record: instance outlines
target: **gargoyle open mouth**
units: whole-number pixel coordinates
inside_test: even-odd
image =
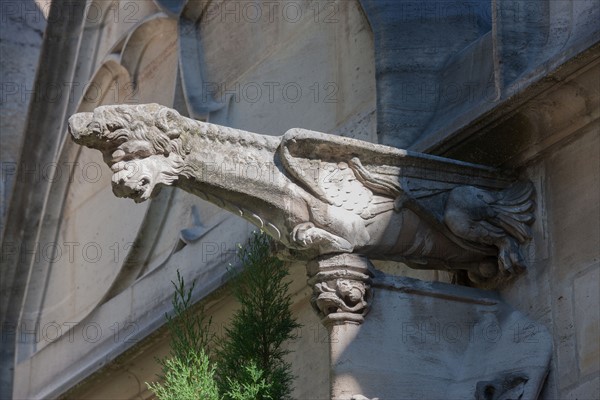
[[[113,171],[112,182],[113,193],[118,197],[132,198],[136,203],[140,203],[152,197],[155,187],[155,183],[149,171],[145,171],[143,164],[133,161],[124,162],[124,160],[111,165],[111,170]]]
[[[139,203],[155,196],[163,185],[173,185],[184,168],[184,157],[189,152],[179,138],[181,132],[187,125],[176,112],[156,104],[135,106],[102,106],[95,109],[93,113],[78,113],[69,118],[69,132],[76,143],[101,151],[105,162],[110,166],[113,173],[111,180],[114,194],[119,197],[128,197]]]

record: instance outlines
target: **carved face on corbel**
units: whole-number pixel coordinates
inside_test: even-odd
[[[365,290],[364,285],[360,282],[356,282],[346,279],[339,279],[337,282],[337,290],[340,296],[349,304],[353,306],[362,302],[365,294]]]
[[[186,152],[180,138],[180,131],[187,128],[181,125],[185,123],[176,111],[156,104],[133,106],[106,106],[96,108],[93,113],[78,113],[69,118],[69,131],[76,143],[102,151],[104,159],[113,172],[112,181],[113,192],[116,196],[130,198],[139,203],[156,195],[162,185],[171,185],[183,169]]]

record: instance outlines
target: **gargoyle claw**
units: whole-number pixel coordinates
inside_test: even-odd
[[[303,248],[318,247],[322,254],[340,252],[352,252],[353,246],[346,239],[332,234],[323,229],[316,227],[313,223],[308,222],[299,224],[292,229],[291,240]]]

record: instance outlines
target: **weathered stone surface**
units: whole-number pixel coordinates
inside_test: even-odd
[[[576,387],[572,390],[568,391],[564,399],[569,400],[597,400],[600,392],[600,377],[596,377],[581,383]]]
[[[405,391],[409,397],[434,397],[441,393],[430,387],[423,389],[425,370],[443,380],[440,386],[445,392],[449,384],[452,397],[474,396],[486,400],[490,391],[506,389],[506,395],[515,391],[527,398],[537,398],[547,372],[551,342],[543,337],[540,346],[528,345],[525,339],[537,334],[536,342],[541,337],[540,328],[524,320],[498,301],[472,298],[453,287],[422,287],[417,283],[396,283],[380,274],[380,287],[438,298],[446,305],[434,305],[435,314],[452,315],[445,308],[449,299],[464,303],[469,325],[475,327],[487,322],[483,334],[488,335],[492,321],[495,344],[502,335],[501,329],[514,329],[513,341],[520,343],[516,358],[504,355],[515,346],[505,340],[499,346],[489,345],[487,335],[481,342],[455,347],[424,346],[425,358],[414,361],[423,372],[400,374],[400,382],[394,361],[385,367],[388,373],[374,367],[355,372],[353,367],[366,361],[366,354],[344,354],[357,346],[360,328],[373,297],[371,277],[375,272],[364,256],[407,261],[409,265],[452,268],[476,263],[469,276],[481,279],[497,277],[498,269],[488,258],[496,253],[477,246],[495,245],[501,272],[517,272],[526,266],[518,245],[530,239],[529,224],[533,221],[532,184],[525,182],[511,183],[509,179],[481,166],[457,162],[298,129],[291,130],[282,137],[268,137],[183,118],[176,111],[154,104],[138,106],[114,106],[97,108],[93,113],[78,113],[70,119],[69,130],[76,143],[100,150],[113,172],[112,181],[115,194],[141,202],[155,196],[161,186],[178,186],[229,211],[236,212],[267,232],[287,248],[290,255],[299,258],[319,258],[308,265],[309,283],[313,288],[312,303],[338,341],[331,343],[332,399],[358,398],[373,381],[374,387],[388,386],[383,397]],[[379,331],[397,331],[395,315],[387,308],[375,320],[384,325]],[[452,375],[457,350],[466,354],[460,376]],[[478,352],[494,353],[494,367],[483,368]],[[449,365],[424,362],[430,357],[444,357]],[[493,307],[473,316],[472,304]],[[384,351],[403,352],[403,347],[388,345]],[[418,200],[421,191],[428,200]],[[339,357],[348,357],[351,362],[341,361]],[[389,385],[393,378],[401,383]],[[389,308],[393,300],[384,300]]]
[[[76,56],[62,50],[55,52],[66,66],[49,57],[41,72],[69,70],[76,65],[76,77],[58,79],[50,84],[74,81],[73,97],[63,99],[71,105],[65,116],[77,111],[87,111],[101,103],[154,102],[173,106],[186,116],[193,113],[185,107],[197,92],[178,90],[176,102],[171,104],[175,85],[189,83],[205,64],[214,72],[236,70],[233,74],[209,76],[210,82],[234,90],[239,81],[238,100],[221,114],[211,113],[202,117],[232,125],[249,126],[260,132],[280,132],[310,119],[312,127],[326,130],[352,124],[353,114],[374,109],[374,85],[371,34],[358,2],[293,2],[291,8],[299,4],[305,17],[302,23],[290,21],[277,4],[277,28],[266,12],[259,21],[235,21],[236,15],[220,13],[227,7],[244,7],[246,3],[228,4],[213,1],[211,15],[204,15],[192,33],[193,44],[200,52],[201,59],[193,59],[180,52],[183,32],[172,31],[181,21],[165,7],[169,15],[161,14],[157,2],[149,1],[87,3],[90,16],[83,18],[83,33],[75,35],[79,49]],[[154,276],[170,263],[179,262],[178,267],[192,271],[190,278],[204,277],[203,263],[211,258],[225,266],[237,248],[234,239],[243,242],[249,227],[247,223],[184,191],[164,191],[151,202],[141,222],[118,206],[122,199],[101,199],[107,187],[99,182],[89,191],[79,185],[61,187],[54,182],[49,197],[45,188],[37,184],[38,191],[29,191],[34,199],[47,202],[48,208],[23,206],[10,213],[16,215],[25,210],[32,223],[13,225],[41,239],[42,246],[55,240],[63,209],[89,201],[123,223],[125,237],[135,236],[134,244],[121,242],[115,281],[90,315],[105,309],[113,315],[111,324],[135,320],[144,335],[156,328],[144,317],[154,309],[157,293],[170,294],[172,276],[156,282],[153,290],[137,290],[134,313],[126,300],[114,308],[110,300],[128,292],[138,279],[147,274]],[[17,392],[23,397],[34,398],[64,391],[70,385],[95,371],[126,348],[127,344],[99,341],[88,346],[64,346],[57,340],[29,351],[24,343],[18,343],[21,366]],[[54,302],[58,290],[63,297],[70,297],[71,280],[60,281],[58,271],[78,268],[63,259],[52,268],[47,263],[36,263],[31,270],[31,281],[20,290],[26,291],[24,313],[63,314],[73,309]],[[62,151],[50,146],[42,152],[49,160],[34,152],[28,152],[31,162],[77,161],[77,153],[86,151],[67,140]],[[76,225],[64,224],[66,234],[73,238],[76,229],[80,243],[95,241],[91,224],[85,230],[79,217]],[[63,136],[54,136],[54,123],[44,123],[32,140],[60,145]],[[186,244],[180,242],[180,231],[197,227],[191,216],[194,205],[201,221],[197,239]],[[327,375],[317,374],[324,383],[320,388],[304,387],[304,397],[322,398],[327,395]],[[93,265],[76,270],[86,288],[95,283],[96,275],[83,273],[93,271]],[[257,83],[264,92],[256,102],[250,102],[243,89]],[[47,362],[53,367],[33,377],[26,373],[28,363],[41,365]],[[293,95],[296,84],[301,85],[302,96],[299,102],[283,97],[283,86],[289,85],[289,94]],[[242,23],[253,29],[276,28],[261,36],[240,31]],[[204,34],[217,27],[227,38],[204,40]],[[361,137],[375,137],[372,124],[360,129]],[[202,2],[186,2],[186,11],[208,5]],[[174,251],[195,254],[184,260],[169,255]],[[43,116],[62,124],[61,111]],[[52,280],[52,299],[44,303],[48,294],[42,289]],[[242,55],[235,62],[222,56],[227,52]],[[112,244],[103,244],[103,253],[113,257]],[[275,84],[275,97],[270,99],[268,85]],[[26,278],[30,271],[22,264],[18,270]],[[256,5],[266,11],[271,5],[264,1]],[[56,25],[68,19],[54,17],[51,22]],[[71,38],[71,33],[62,33],[62,43]],[[31,112],[31,121],[46,120]],[[73,358],[62,357],[61,351],[68,351]],[[110,271],[101,270],[103,282]],[[305,285],[303,269],[298,282]],[[317,371],[327,370],[324,360]],[[41,102],[47,112],[53,105]],[[240,232],[240,238],[232,237],[231,232]],[[73,158],[63,156],[74,149]],[[131,204],[144,215],[144,208]],[[87,323],[67,320],[57,323]],[[113,399],[116,390],[104,396]],[[183,63],[189,73],[182,76]],[[153,371],[146,380],[153,379],[157,371]],[[107,223],[113,230],[120,224]],[[80,215],[96,212],[86,209]],[[315,353],[326,353],[326,346]],[[217,279],[219,287],[226,279]],[[150,354],[147,364],[154,362]],[[54,304],[45,308],[39,304]]]
[[[374,33],[375,58],[377,85],[377,126],[380,143],[408,149],[429,127],[438,107],[443,109],[455,94],[447,91],[464,91],[463,82],[464,76],[448,85],[442,78],[446,66],[456,54],[470,46],[491,29],[491,14],[485,3],[467,3],[459,1],[445,1],[399,2],[392,0],[360,0]],[[488,58],[477,58],[477,78],[490,70],[492,58],[488,47]]]
[[[162,268],[157,268],[140,277],[91,312],[80,321],[55,321],[61,328],[62,335],[56,337],[50,325],[40,332],[37,340],[44,343],[34,355],[16,365],[14,398],[35,398],[44,399],[56,397],[85,377],[105,365],[106,361],[114,359],[122,352],[135,345],[163,325],[165,312],[170,312],[173,291],[171,282],[179,269],[186,282],[199,280],[192,297],[197,301],[204,298],[221,286],[226,279],[228,263],[236,263],[236,243],[243,242],[250,231],[251,225],[230,216],[225,221],[211,225],[202,242],[191,243],[173,254]],[[160,367],[154,363],[154,355],[148,353],[146,361],[141,361],[135,369],[147,369],[148,373],[142,379],[149,381],[155,379]],[[214,319],[215,327],[223,327],[230,315],[225,311],[220,317]],[[62,369],[48,368],[48,365],[60,365],[72,372],[66,375]],[[104,398],[111,397],[109,389]],[[163,343],[165,350],[169,344]],[[141,381],[139,388],[144,388]]]
[[[577,333],[577,351],[579,363],[579,370],[581,375],[586,375],[600,372],[600,342],[598,339],[600,336],[600,310],[597,308],[600,303],[598,285],[600,282],[600,264],[596,264],[574,280],[574,309],[575,315],[579,315],[583,317],[578,319],[575,329]]]
[[[15,211],[7,212],[2,244],[12,246],[26,246],[30,249],[34,247],[38,238],[38,232],[47,200],[46,196],[50,183],[48,179],[40,178],[38,173],[31,173],[32,168],[39,171],[55,161],[54,157],[60,144],[59,133],[66,116],[75,110],[69,109],[69,95],[59,95],[52,101],[30,101],[28,109],[28,115],[21,152],[28,157],[19,161],[27,164],[27,168],[18,168],[14,177],[14,185],[10,198],[10,209]],[[44,60],[46,67],[37,69],[35,84],[35,95],[48,96],[48,88],[59,86],[69,92],[75,71],[75,66],[71,60],[76,54],[83,23],[84,4],[80,2],[56,2],[47,19],[54,18],[55,24],[48,24],[39,57]],[[5,256],[0,257],[0,322],[3,326],[18,326],[33,261],[33,253],[10,254]],[[11,397],[16,344],[13,337],[9,337],[0,348],[0,392],[3,397]],[[8,18],[6,6],[16,9],[19,17],[27,18],[26,9],[32,10],[35,16],[42,16],[33,2],[1,2],[2,18]],[[70,13],[71,18],[59,18],[57,13]],[[26,93],[25,89],[19,89],[22,94]],[[2,114],[2,124],[6,123]],[[54,68],[46,68],[50,64]],[[31,35],[38,36],[39,32]],[[19,151],[14,147],[12,151]],[[3,20],[2,27],[6,26]],[[3,129],[4,134],[9,132]]]
[[[562,281],[570,279],[593,260],[599,256],[598,245],[600,241],[600,202],[598,202],[598,190],[587,190],[600,187],[600,167],[597,162],[600,151],[600,137],[597,133],[600,127],[599,123],[594,123],[584,129],[580,139],[567,144],[550,156],[547,161],[548,189],[548,205],[551,223],[550,228],[553,234],[554,243],[561,243],[553,247],[553,261],[556,266],[556,278]],[[574,196],[563,189],[567,184],[572,191],[579,195]]]
[[[554,325],[558,335],[554,335],[554,347],[556,355],[553,361],[558,365],[569,365],[573,366],[578,364],[577,359],[577,353],[575,320],[575,316],[573,306],[573,289],[571,285],[564,285],[566,286],[554,292],[555,299],[553,308],[554,320]],[[557,370],[557,383],[559,387],[563,389],[568,387],[577,382],[579,375],[578,368],[565,368]]]
[[[476,392],[475,396],[476,400],[502,400],[519,399],[523,397],[525,387],[529,379],[527,375],[523,373],[509,373],[502,377],[491,381],[481,381],[477,383]]]
[[[440,283],[431,283],[405,278],[378,275],[373,280],[375,295],[370,312],[362,325],[345,324],[331,327],[332,337],[338,339],[331,343],[332,359],[332,399],[347,400],[358,394],[368,398],[393,399],[520,399],[536,399],[543,385],[550,363],[552,352],[552,340],[546,329],[512,308],[492,293]],[[488,385],[503,390],[505,396],[519,392],[513,397],[489,396]]]
[[[290,4],[262,1],[255,4],[237,3],[229,5],[222,0],[212,3],[188,2],[181,16],[181,69],[188,113],[190,117],[251,131],[277,135],[297,126],[322,131],[330,131],[342,125],[357,113],[375,109],[375,71],[373,59],[372,35],[360,4],[356,1],[324,1],[316,2],[301,0]],[[364,139],[376,137],[373,129]],[[257,10],[256,14],[245,15]]]
[[[597,2],[572,0],[559,1],[465,2],[456,0],[408,2],[360,0],[373,30],[377,84],[378,135],[381,143],[399,147],[423,150],[433,144],[442,145],[454,131],[463,127],[466,122],[486,114],[489,110],[514,103],[516,94],[529,87],[541,86],[550,66],[558,66],[598,41],[600,27],[592,22],[600,18],[600,6]]]
[[[527,182],[517,182],[486,167],[449,160],[300,129],[292,129],[281,137],[269,137],[183,118],[174,110],[154,104],[137,106],[107,106],[98,108],[92,113],[81,113],[71,117],[69,128],[75,142],[101,151],[105,161],[113,171],[112,181],[114,194],[141,202],[157,194],[161,186],[175,185],[232,212],[237,213],[267,232],[286,247],[294,257],[308,259],[321,255],[353,252],[377,259],[392,259],[403,261],[416,268],[469,270],[471,279],[480,282],[518,273],[527,267],[519,247],[530,239],[530,225],[533,221],[533,186]]]

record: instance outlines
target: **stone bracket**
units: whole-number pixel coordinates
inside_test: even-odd
[[[364,316],[368,313],[373,295],[371,286],[372,266],[366,257],[354,254],[338,254],[329,256],[323,256],[309,262],[307,266],[308,283],[313,289],[313,295],[311,301],[313,307],[319,315],[326,326],[350,323],[355,324],[361,324],[364,320]]]

